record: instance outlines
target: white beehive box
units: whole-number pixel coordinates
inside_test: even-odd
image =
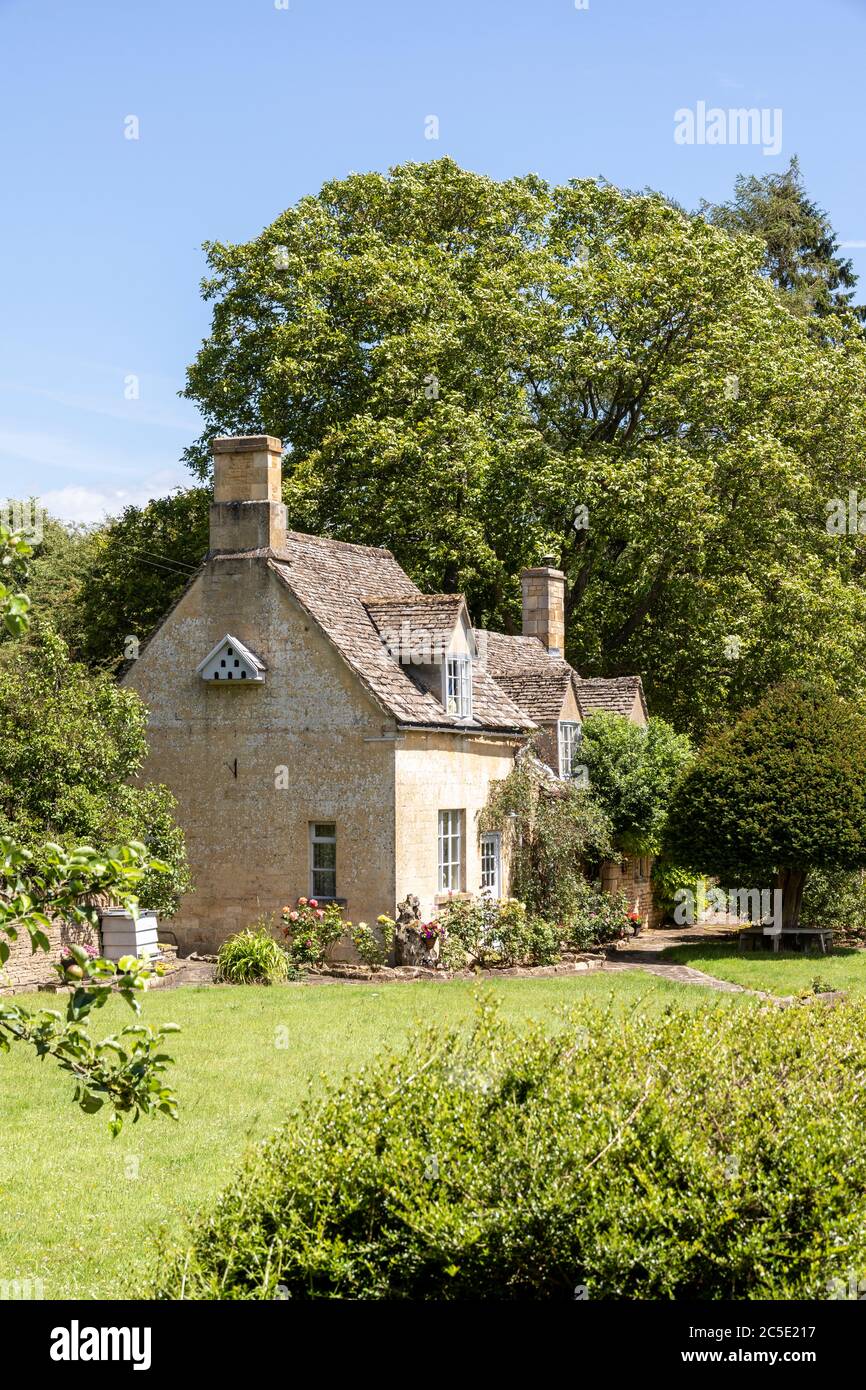
[[[122,909],[108,909],[100,913],[100,920],[102,940],[102,955],[107,959],[115,962],[127,955],[148,958],[158,955],[158,924],[156,913],[144,911],[135,919],[130,912]]]

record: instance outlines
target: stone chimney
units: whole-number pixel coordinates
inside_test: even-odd
[[[286,545],[286,512],[281,500],[281,469],[282,445],[280,440],[269,436],[241,436],[215,439],[213,443],[214,469],[214,492],[210,512],[210,551],[241,552],[261,549],[284,550]]]
[[[522,602],[522,635],[538,637],[553,656],[564,656],[565,646],[565,574],[555,566],[554,557],[545,555],[538,567],[521,570]]]

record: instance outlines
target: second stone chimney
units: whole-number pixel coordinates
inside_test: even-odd
[[[215,439],[213,443],[214,471],[214,490],[210,513],[210,550],[220,552],[242,552],[265,549],[281,551],[286,547],[286,512],[281,500],[281,471],[282,445],[280,440],[269,436],[242,436]]]
[[[539,567],[523,569],[520,575],[522,590],[522,631],[524,636],[537,636],[552,655],[563,657],[565,649],[565,574],[556,567],[553,556],[544,556]]]

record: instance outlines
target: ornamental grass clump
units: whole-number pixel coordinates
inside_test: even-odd
[[[274,984],[288,979],[295,973],[285,951],[274,937],[267,921],[260,920],[251,927],[234,934],[221,944],[217,957],[215,978],[218,982],[237,984]]]
[[[592,1300],[822,1299],[866,1274],[866,1005],[854,1002],[835,1007],[707,1006],[655,1014],[581,1006],[551,1034],[538,1024],[514,1029],[483,1003],[470,1030],[429,1029],[406,1047],[308,1100],[247,1164],[165,1261],[151,1293],[162,1299],[259,1299],[572,1300],[578,1287]]]

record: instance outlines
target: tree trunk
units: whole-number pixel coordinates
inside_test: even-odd
[[[803,870],[792,868],[784,868],[777,871],[776,888],[782,891],[782,930],[795,930],[799,924],[802,899],[806,876]]]

